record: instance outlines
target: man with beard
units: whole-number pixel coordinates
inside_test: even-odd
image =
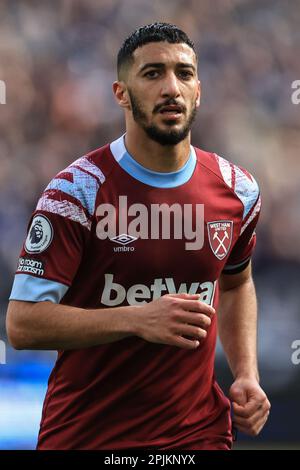
[[[270,404],[259,384],[256,350],[256,298],[251,272],[250,258],[256,242],[255,230],[260,208],[259,190],[254,178],[246,171],[215,154],[192,147],[190,128],[200,103],[200,84],[197,73],[197,59],[193,44],[186,35],[174,25],[155,23],[138,29],[123,43],[118,55],[118,79],[113,85],[114,96],[125,112],[126,133],[115,141],[80,158],[53,179],[44,192],[33,215],[31,228],[38,217],[44,216],[44,229],[52,243],[36,252],[27,237],[21,256],[43,262],[45,268],[42,276],[16,272],[7,318],[8,335],[13,346],[19,349],[58,349],[58,357],[50,378],[44,405],[38,444],[38,449],[230,449],[232,445],[232,426],[229,400],[220,389],[214,377],[214,362],[217,324],[226,356],[234,377],[234,382],[229,392],[235,427],[256,436],[267,420]]]

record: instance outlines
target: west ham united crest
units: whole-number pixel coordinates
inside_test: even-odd
[[[208,222],[207,225],[208,231],[208,235],[210,246],[215,256],[220,260],[224,259],[228,253],[231,246],[232,239],[233,225],[233,221],[224,220],[220,221]]]

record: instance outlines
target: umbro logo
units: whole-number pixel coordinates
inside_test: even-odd
[[[124,233],[114,237],[110,238],[110,240],[122,246],[116,247],[114,247],[114,251],[117,252],[126,252],[133,251],[136,249],[133,247],[129,247],[125,246],[137,240],[138,238]]]
[[[115,237],[110,238],[110,240],[122,245],[126,245],[138,239],[137,238],[137,237],[132,236],[127,234],[122,234]]]

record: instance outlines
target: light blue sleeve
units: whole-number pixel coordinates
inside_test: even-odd
[[[36,302],[46,301],[50,301],[54,303],[59,303],[60,301],[66,293],[69,287],[63,284],[45,279],[39,278],[26,274],[16,274],[14,280],[13,286],[9,300],[14,300]]]

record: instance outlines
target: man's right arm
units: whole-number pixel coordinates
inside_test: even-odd
[[[154,301],[138,306],[128,306],[100,309],[85,309],[58,304],[49,301],[33,302],[11,300],[9,304],[6,323],[8,338],[13,347],[17,349],[60,350],[80,349],[117,341],[130,336],[137,336],[149,342],[171,345],[186,349],[194,349],[198,347],[200,341],[205,338],[211,322],[210,317],[215,313],[213,308],[198,300],[198,295],[180,294],[166,295]]]
[[[7,331],[10,342],[17,349],[45,349],[64,350],[84,348],[117,341],[130,336],[137,336],[149,342],[172,345],[193,350],[205,336],[210,323],[212,308],[197,300],[198,296],[185,294],[166,295],[154,301],[136,306],[127,306],[112,308],[86,309],[64,305],[60,303],[73,283],[89,246],[96,205],[97,194],[106,178],[90,156],[83,156],[57,175],[49,184],[40,198],[28,228],[28,234],[22,248],[10,299],[7,317]],[[35,273],[30,272],[32,267],[37,267]]]

